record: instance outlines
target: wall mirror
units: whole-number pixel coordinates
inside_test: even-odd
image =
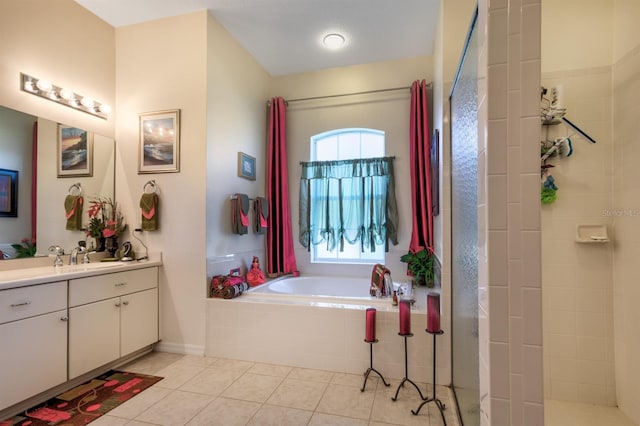
[[[83,202],[83,226],[87,225],[87,212],[89,200],[99,195],[113,198],[115,193],[115,140],[99,135],[91,134],[92,148],[87,154],[92,156],[91,172],[87,173],[86,168],[76,173],[69,167],[65,167],[65,173],[60,174],[61,149],[60,128],[73,127],[73,123],[65,123],[61,126],[55,122],[0,106],[0,168],[18,171],[17,199],[17,217],[0,217],[0,251],[15,257],[11,244],[23,244],[21,240],[30,240],[35,234],[37,255],[47,255],[49,246],[58,245],[64,248],[67,253],[77,246],[78,241],[87,239],[84,231],[66,231],[65,201],[66,195],[79,193],[74,185],[82,187]]]

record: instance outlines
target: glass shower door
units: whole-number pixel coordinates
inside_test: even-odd
[[[478,139],[477,98],[477,66],[478,56],[475,23],[477,15],[476,11],[469,33],[457,75],[453,85],[450,98],[451,118],[451,173],[452,255],[452,361],[453,387],[457,402],[461,419],[464,425],[480,425],[479,378],[478,316],[477,208],[478,154],[477,143]]]

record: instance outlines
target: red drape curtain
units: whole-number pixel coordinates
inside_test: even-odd
[[[283,98],[276,97],[271,99],[269,113],[267,159],[267,188],[266,193],[270,211],[267,232],[267,274],[272,277],[291,273],[298,274],[293,245],[289,199],[286,145],[286,106]]]
[[[410,163],[412,206],[412,230],[409,250],[415,252],[425,248],[433,253],[433,221],[431,193],[430,136],[427,91],[427,83],[423,80],[413,82],[411,89],[410,134]]]
[[[38,139],[38,124],[36,120],[33,126],[32,161],[32,171],[31,206],[31,238],[34,243],[36,242],[37,232],[37,161]]]

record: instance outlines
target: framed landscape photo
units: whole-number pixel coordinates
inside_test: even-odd
[[[256,159],[251,156],[241,152],[238,152],[238,176],[251,180],[256,180]]]
[[[17,217],[18,181],[18,171],[4,169],[0,169],[0,217]]]
[[[152,112],[139,114],[139,174],[148,173],[156,173],[179,172],[180,132],[180,109]]]
[[[57,177],[72,177],[85,176],[89,177],[93,175],[93,134],[83,129],[78,128],[61,124],[58,124],[57,141]]]

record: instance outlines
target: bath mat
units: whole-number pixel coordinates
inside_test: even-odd
[[[161,377],[112,370],[98,377],[71,389],[43,403],[29,409],[13,417],[0,422],[0,426],[76,426],[85,425],[98,418],[130,399],[162,379]]]

